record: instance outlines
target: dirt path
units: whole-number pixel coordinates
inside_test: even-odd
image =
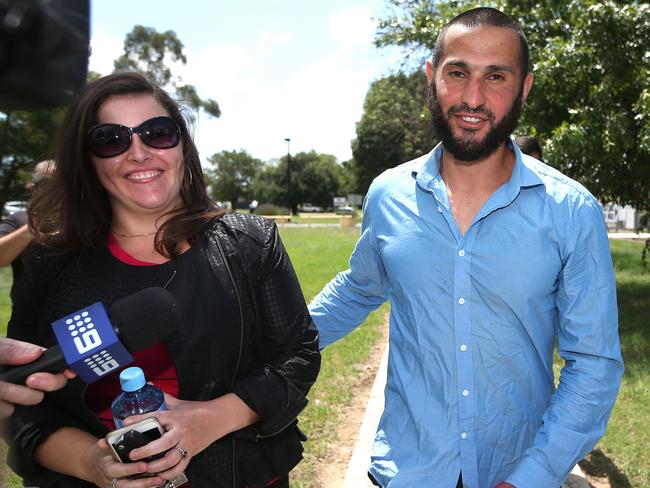
[[[377,341],[366,362],[361,368],[360,376],[352,387],[355,393],[350,405],[339,425],[336,444],[330,447],[328,454],[328,462],[322,464],[319,474],[319,486],[323,488],[340,488],[344,480],[348,464],[351,458],[358,434],[365,412],[366,405],[371,392],[374,381],[388,338],[388,316],[381,330],[382,338]]]

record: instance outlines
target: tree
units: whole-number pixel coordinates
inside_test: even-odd
[[[358,188],[359,186],[356,175],[357,175],[356,163],[353,158],[349,160],[341,163],[341,176],[339,180],[340,182],[339,195],[346,195],[360,193]]]
[[[286,157],[284,160],[268,162],[263,166],[254,183],[254,189],[255,199],[262,203],[267,203],[282,207],[287,207],[287,201],[286,161]]]
[[[535,134],[545,142],[545,159],[565,173],[583,183],[601,200],[633,205],[640,210],[650,211],[650,63],[647,53],[647,43],[650,38],[650,4],[637,1],[551,0],[544,2],[529,0],[501,0],[488,3],[518,18],[527,34],[531,50],[531,65],[536,77],[535,84],[527,102],[518,132]],[[416,0],[390,0],[394,13],[379,21],[376,42],[378,46],[401,46],[406,52],[405,68],[421,62],[430,55],[438,31],[454,14],[479,5],[469,1],[423,2]]]
[[[255,159],[242,149],[238,151],[224,151],[215,154],[208,158],[209,162],[213,164],[213,169],[207,169],[206,173],[211,183],[213,198],[220,201],[231,201],[232,208],[236,208],[237,202],[241,199],[250,199],[254,198],[253,189],[253,183],[261,169],[263,165],[262,161]]]
[[[62,120],[63,114],[63,108],[54,110],[24,111],[7,111],[0,114],[0,206],[9,200],[27,200],[29,196],[26,185],[30,178],[33,166],[41,160],[50,158],[52,153],[51,147],[53,137]]]
[[[362,116],[356,127],[356,138],[352,144],[354,162],[349,164],[355,175],[357,191],[364,194],[374,178],[386,169],[419,156],[431,149],[435,142],[435,134],[431,125],[427,105],[427,87],[426,76],[421,69],[409,75],[401,73],[380,79],[372,83],[364,101],[364,107]]]
[[[292,209],[296,213],[299,203],[311,203],[317,206],[326,207],[331,207],[333,197],[339,194],[343,170],[333,155],[317,153],[313,150],[307,153],[301,152],[292,157],[292,194],[293,198]]]
[[[331,206],[333,197],[339,194],[343,170],[334,156],[311,151],[298,153],[291,156],[291,183],[290,192],[287,183],[287,156],[282,157],[277,164],[266,166],[260,175],[256,184],[256,198],[262,202],[286,206],[289,200],[292,213],[296,213],[299,204],[308,202],[318,206],[327,207]]]
[[[200,98],[194,86],[182,84],[181,78],[173,76],[170,66],[174,63],[187,64],[187,59],[183,51],[184,46],[174,31],[170,30],[160,33],[153,28],[136,25],[126,37],[124,44],[124,54],[114,61],[114,72],[131,71],[138,71],[143,73],[151,80],[160,86],[174,92],[183,100],[197,111],[201,108],[213,117],[219,117],[221,113],[218,103],[212,99],[204,100]]]

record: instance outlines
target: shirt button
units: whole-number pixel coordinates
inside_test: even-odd
[[[467,346],[464,344],[463,343],[460,347],[460,349],[463,353],[464,352],[467,350]]]
[[[458,253],[459,256],[463,257],[465,255],[465,251],[463,250],[459,250]]]
[[[465,388],[462,392],[462,394],[465,398],[466,397],[469,395],[469,391],[466,389]]]
[[[468,435],[466,432],[462,432],[464,433],[461,433],[461,438],[463,439],[467,439]]]
[[[465,299],[461,297],[460,299],[459,297],[458,303],[462,305],[465,303]]]

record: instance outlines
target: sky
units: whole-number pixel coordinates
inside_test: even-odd
[[[202,112],[195,126],[195,139],[204,165],[212,154],[225,150],[243,150],[264,161],[309,150],[335,155],[340,162],[352,158],[350,143],[355,136],[355,125],[361,116],[365,95],[372,81],[388,74],[399,67],[398,55],[373,46],[376,18],[386,17],[386,7],[383,0],[160,0],[134,2],[130,0],[91,0],[91,48],[90,69],[106,75],[112,71],[113,61],[122,54],[124,37],[137,23],[160,31],[173,30],[184,45],[188,64],[172,69],[185,83],[194,85],[201,99],[212,98],[219,103],[222,114],[217,120]]]

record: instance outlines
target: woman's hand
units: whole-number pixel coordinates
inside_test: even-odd
[[[143,461],[139,461],[131,463],[120,463],[115,460],[105,439],[99,439],[95,446],[95,452],[90,454],[96,461],[90,465],[96,467],[96,472],[91,481],[99,487],[114,488],[139,488],[156,487],[165,483],[165,479],[155,475],[151,476],[147,472],[148,465]],[[147,477],[139,478],[129,478],[129,476],[147,474]]]
[[[180,400],[165,393],[165,401],[169,410],[125,418],[125,426],[154,415],[163,426],[166,431],[163,436],[138,449],[134,449],[130,455],[131,459],[138,460],[163,451],[168,450],[163,458],[147,463],[147,471],[157,473],[161,478],[172,480],[185,470],[192,457],[205,449],[214,442],[229,433],[249,425],[259,420],[259,416],[234,394],[228,394],[210,401],[190,401]]]
[[[128,476],[147,472],[147,466],[146,462],[124,463],[119,463],[113,457],[105,440],[99,439],[87,432],[71,427],[62,427],[49,435],[38,447],[35,454],[35,461],[47,469],[85,480],[96,485],[101,488],[142,488],[158,486],[166,481],[156,476],[141,480],[128,480]],[[118,480],[114,484],[113,479]]]

